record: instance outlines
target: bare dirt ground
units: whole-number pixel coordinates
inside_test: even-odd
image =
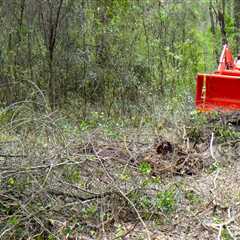
[[[188,127],[183,125],[177,129],[165,129],[160,135],[145,129],[135,131],[125,130],[118,138],[113,138],[98,128],[80,137],[69,137],[60,142],[56,141],[37,140],[29,135],[24,137],[24,141],[1,141],[0,176],[0,239],[125,239],[156,239],[167,239],[171,240],[184,239],[240,239],[240,166],[239,162],[240,146],[239,138],[230,134],[227,129],[208,129]]]

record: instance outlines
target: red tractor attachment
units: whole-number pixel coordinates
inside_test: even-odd
[[[221,111],[223,112],[240,110],[240,66],[238,66],[236,61],[234,61],[232,54],[227,45],[225,45],[222,52],[219,65],[218,70],[213,73],[209,74],[197,74],[196,99],[195,98],[197,110],[202,111]]]

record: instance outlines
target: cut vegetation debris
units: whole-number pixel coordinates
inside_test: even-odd
[[[34,142],[26,146],[17,141],[2,142],[2,150],[0,164],[1,173],[0,206],[0,214],[1,222],[0,227],[1,239],[11,239],[13,236],[18,239],[23,239],[29,236],[33,239],[73,239],[77,238],[94,239],[134,239],[161,239],[213,239],[218,235],[236,238],[240,232],[238,227],[240,210],[239,203],[240,199],[238,167],[240,141],[235,130],[217,118],[205,120],[188,128],[184,125],[179,125],[177,129],[167,129],[175,133],[175,137],[160,135],[146,134],[144,128],[126,135],[122,132],[119,139],[112,139],[99,128],[82,136],[81,144],[77,138],[70,138],[63,144],[56,144],[45,146],[44,151]],[[225,134],[233,137],[225,142]],[[146,137],[141,141],[137,138],[141,135]],[[209,121],[208,125],[203,121]]]

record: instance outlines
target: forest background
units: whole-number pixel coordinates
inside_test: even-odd
[[[216,70],[223,45],[228,44],[235,58],[240,49],[240,0],[0,0],[0,225],[0,239],[69,240],[84,239],[88,240],[125,239],[133,240],[182,239],[218,239],[225,240],[240,239],[240,211],[239,170],[240,149],[239,112],[235,116],[197,113],[194,104],[196,77],[197,72],[207,73]]]
[[[187,107],[193,108],[196,72],[207,72],[215,69],[224,43],[228,43],[236,56],[239,46],[239,1],[227,0],[203,0],[199,1],[191,0],[178,1],[150,0],[143,1],[115,0],[69,0],[35,1],[22,0],[0,1],[1,30],[0,73],[1,92],[0,97],[2,107],[24,101],[32,102],[32,107],[37,111],[41,110],[41,105],[47,104],[50,110],[65,109],[76,114],[78,118],[86,118],[92,110],[101,111],[108,115],[129,115],[156,111],[153,107],[167,107],[185,102]]]

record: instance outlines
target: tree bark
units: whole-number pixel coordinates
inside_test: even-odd
[[[57,104],[56,100],[57,96],[56,95],[57,93],[56,88],[57,90],[54,74],[54,56],[56,44],[58,28],[60,21],[61,10],[63,5],[63,0],[59,0],[55,13],[55,8],[52,2],[48,1],[48,7],[49,15],[46,17],[43,11],[44,11],[42,7],[41,2],[40,4],[42,25],[44,34],[45,42],[48,52],[48,67],[49,71],[48,86],[48,93],[49,103],[52,110],[56,108]]]
[[[94,87],[95,97],[93,94],[93,100],[99,100],[95,98],[97,97],[98,99],[99,95],[103,104],[105,100],[105,90],[107,82],[107,76],[106,72],[108,71],[109,59],[109,44],[107,28],[109,23],[111,19],[111,14],[109,14],[112,7],[112,1],[110,0],[97,0],[96,3],[95,20],[98,27],[96,30],[97,31],[95,39],[96,45],[96,64],[98,68],[97,69],[97,80],[93,86]]]
[[[235,48],[236,52],[239,52],[240,48],[240,0],[234,0],[234,18],[235,32],[236,36],[235,39],[235,44],[236,44]]]
[[[213,36],[213,37],[214,41],[217,37],[216,34],[216,25],[215,21],[214,10],[212,0],[210,0],[209,3],[209,17],[210,15],[211,32]],[[215,43],[215,41],[212,42],[214,42],[214,47],[213,45],[215,57],[216,58],[216,62],[218,65],[219,61],[219,57],[218,48]]]
[[[228,43],[226,31],[225,26],[225,7],[226,5],[225,0],[222,0],[221,2],[221,6],[217,11],[218,20],[221,32],[222,39],[222,43],[223,45]]]

